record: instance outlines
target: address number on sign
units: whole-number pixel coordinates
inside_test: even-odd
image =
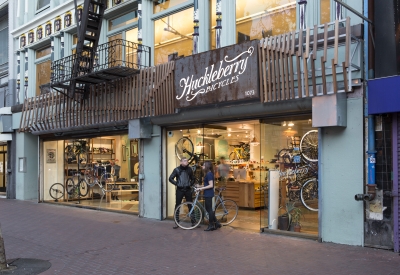
[[[255,95],[255,91],[253,90],[248,90],[250,91],[245,91],[245,95],[248,96],[250,96]]]

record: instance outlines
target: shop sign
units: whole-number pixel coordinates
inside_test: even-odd
[[[174,80],[175,92],[175,108],[182,108],[215,103],[242,100],[250,100],[259,98],[258,77],[258,72],[257,41],[250,41],[245,43],[239,44],[178,59],[175,64],[175,76]]]

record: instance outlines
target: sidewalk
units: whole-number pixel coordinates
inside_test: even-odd
[[[22,201],[0,199],[0,221],[5,243],[7,259],[18,258],[33,258],[50,261],[52,265],[44,274],[261,274],[399,274],[400,258],[398,254],[390,251],[325,243],[319,243],[315,241],[265,234],[245,232],[228,227],[212,232],[204,232],[203,228],[192,230],[172,229],[173,222],[144,219],[129,215]]]

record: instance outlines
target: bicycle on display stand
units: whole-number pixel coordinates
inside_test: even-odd
[[[59,183],[55,183],[50,187],[49,192],[50,196],[57,202],[58,202],[58,200],[64,197],[65,192],[68,194],[70,199],[74,199],[87,196],[88,191],[89,187],[86,184],[86,183],[79,173],[75,175],[78,176],[78,183],[75,183],[74,179],[71,177],[67,178],[65,186],[63,184]]]
[[[239,142],[239,144],[237,145],[229,145],[234,147],[233,151],[231,152],[229,156],[229,160],[238,160],[243,159],[244,161],[248,161],[250,158],[250,147],[249,143]]]
[[[300,200],[304,207],[311,211],[318,211],[318,163],[318,130],[311,130],[302,136],[299,146],[300,155],[296,154],[296,147],[287,149],[282,149],[278,154],[279,162],[287,165],[295,163],[295,169],[290,168],[280,174],[281,179],[287,180],[286,190],[288,195],[289,201],[293,201]]]
[[[179,205],[174,212],[174,221],[180,228],[185,229],[193,229],[197,227],[204,219],[208,220],[209,218],[207,212],[201,203],[199,203],[199,198],[200,190],[194,188],[195,198],[193,202],[184,202]],[[236,218],[238,214],[238,206],[236,202],[232,200],[223,198],[222,193],[227,187],[220,187],[214,189],[219,193],[215,197],[215,215],[216,219],[221,225],[225,226],[231,224]]]

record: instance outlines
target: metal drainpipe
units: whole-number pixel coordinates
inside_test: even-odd
[[[375,126],[374,115],[368,115],[368,152],[367,150],[368,158],[368,184],[367,182],[368,194],[372,196],[370,196],[369,200],[373,200],[375,198],[376,186],[375,178],[376,168],[375,164],[376,162],[375,137]],[[368,77],[369,79],[368,70],[369,66],[368,65],[368,52],[369,48],[368,46],[369,38],[369,34],[368,30],[369,27],[368,22],[364,21],[364,34],[365,38],[364,45],[364,75],[366,86],[366,99],[365,114],[368,114]],[[368,18],[368,0],[364,0],[364,16]]]

